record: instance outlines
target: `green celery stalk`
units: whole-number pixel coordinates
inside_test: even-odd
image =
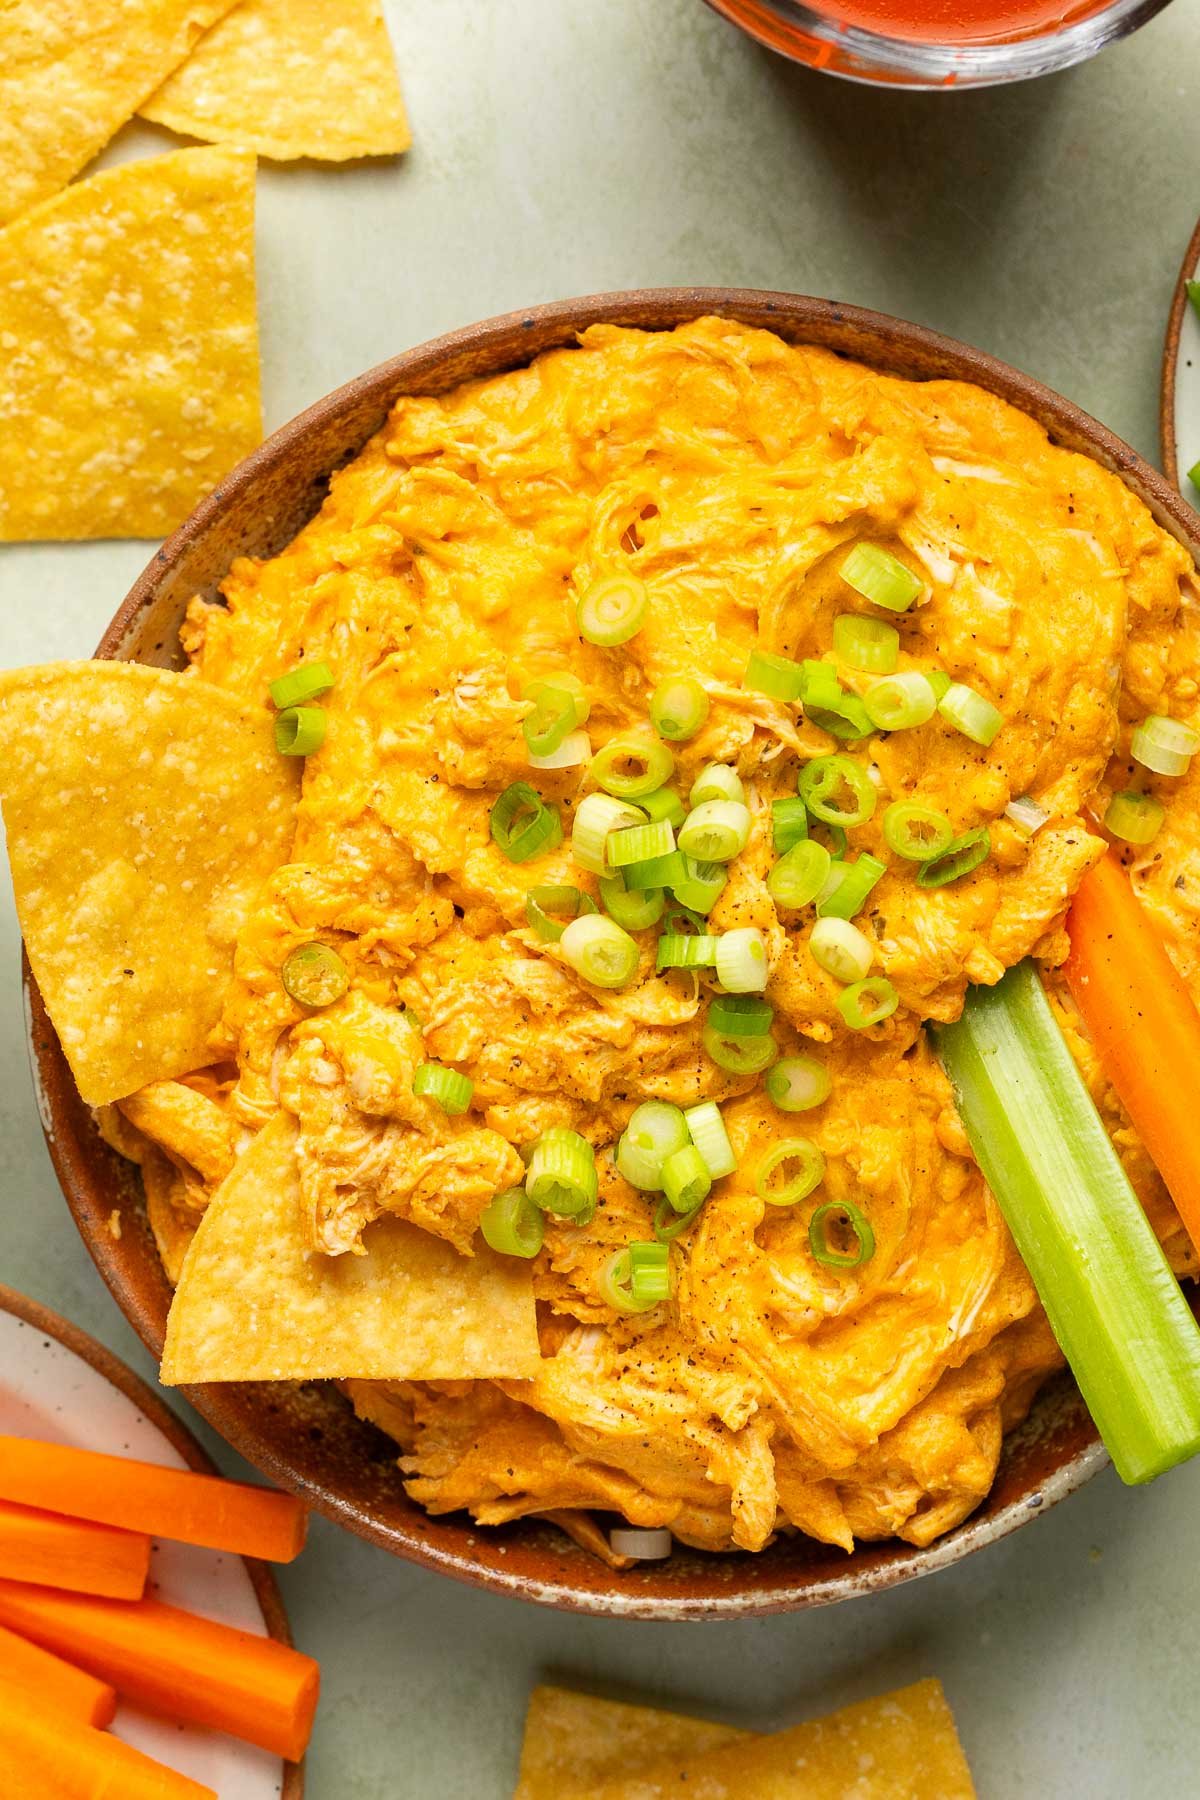
[[[1034,966],[1029,961],[1010,970],[996,987],[971,989],[961,1020],[934,1033],[974,1153],[1005,1217],[1115,1468],[1126,1483],[1146,1482],[1200,1450],[1200,1331],[1156,1240],[1055,1021]]]

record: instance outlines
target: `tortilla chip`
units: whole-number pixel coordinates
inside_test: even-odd
[[[366,1255],[329,1257],[309,1252],[296,1158],[296,1127],[289,1115],[279,1114],[263,1129],[209,1203],[183,1266],[169,1318],[161,1375],[163,1384],[320,1379],[439,1380],[533,1376],[540,1362],[530,1271],[526,1262],[497,1255],[481,1244],[475,1257],[462,1257],[449,1244],[397,1219],[380,1220],[365,1233]]]
[[[289,856],[298,786],[297,765],[275,753],[269,713],[189,675],[124,663],[53,664],[0,674],[0,791],[18,914],[32,968],[84,1101],[97,1106],[203,1064],[232,971],[234,942],[266,879]]]
[[[254,158],[247,152],[205,147],[122,165],[79,183],[0,233],[0,541],[164,536],[261,440],[253,245]]]
[[[136,112],[139,106],[187,56],[202,34],[228,11],[235,0],[5,0],[0,6],[0,225],[62,189]]]
[[[587,1792],[597,1784],[632,1774],[661,1759],[696,1757],[736,1741],[750,1741],[750,1735],[729,1727],[647,1707],[624,1704],[551,1686],[539,1686],[531,1693],[526,1718],[519,1777],[513,1800],[562,1800],[567,1792]]]
[[[782,1732],[720,1748],[702,1756],[656,1762],[635,1775],[588,1784],[571,1777],[572,1785],[560,1790],[557,1800],[663,1800],[686,1794],[689,1800],[845,1800],[851,1793],[855,1800],[975,1800],[975,1790],[940,1682],[931,1679]]]
[[[246,0],[209,32],[192,56],[141,108],[142,115],[179,133],[211,141],[236,144],[278,161],[306,157],[332,161],[403,152],[411,142],[393,55],[379,0]]]

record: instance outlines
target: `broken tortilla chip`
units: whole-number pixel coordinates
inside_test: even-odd
[[[697,1757],[728,1744],[749,1739],[751,1735],[729,1727],[657,1709],[617,1702],[552,1686],[539,1686],[529,1695],[518,1783],[512,1800],[562,1800],[566,1793],[587,1792],[602,1782],[637,1773],[648,1764],[671,1758]]]
[[[206,1063],[206,1041],[219,1019],[232,970],[235,938],[267,878],[290,854],[298,785],[297,766],[275,752],[269,713],[189,675],[125,662],[57,663],[0,674],[0,792],[18,914],[33,972],[84,1101],[97,1106]]]
[[[0,6],[0,225],[61,190],[135,113],[139,106],[188,55],[203,33],[231,8],[235,0],[5,0]]]
[[[940,1682],[930,1679],[778,1733],[748,1739],[698,1756],[657,1760],[634,1774],[595,1783],[580,1782],[574,1777],[558,1791],[557,1800],[674,1800],[684,1792],[690,1800],[844,1800],[851,1794],[855,1800],[975,1800],[975,1789]]]
[[[403,152],[411,142],[392,49],[379,0],[245,0],[207,34],[188,61],[141,107],[142,116],[179,133],[211,141],[238,145],[278,161],[305,157],[333,161]]]
[[[184,1261],[168,1322],[160,1380],[166,1385],[220,1381],[264,1381],[338,1378],[437,1380],[531,1377],[541,1366],[530,1272],[525,1262],[497,1255],[480,1244],[476,1255],[464,1258],[448,1244],[398,1219],[379,1219],[364,1235],[365,1254],[331,1257],[308,1250],[308,1231],[301,1203],[294,1120],[281,1112],[263,1129],[212,1197]]]
[[[0,233],[0,541],[164,536],[261,440],[253,233],[255,162],[251,154],[228,148],[197,148],[119,166],[79,183]]]

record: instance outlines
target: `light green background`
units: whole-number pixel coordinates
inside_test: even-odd
[[[876,306],[958,335],[1049,381],[1154,457],[1159,346],[1173,277],[1200,203],[1200,0],[1179,0],[1132,42],[1065,76],[994,93],[920,97],[868,91],[792,69],[743,40],[697,0],[389,0],[417,146],[404,162],[337,170],[264,166],[259,183],[259,268],[267,418],[271,428],[344,379],[426,336],[514,306],[600,289],[684,281],[788,288]],[[946,1682],[985,1799],[1173,1800],[1198,1793],[1194,1734],[1200,1707],[1199,1465],[1135,1494],[1106,1474],[1056,1512],[953,1572],[833,1610],[742,1624],[667,1627],[575,1619],[477,1593],[393,1561],[318,1521],[308,1553],[282,1580],[299,1642],[323,1660],[326,1690],[309,1765],[312,1800],[500,1800],[510,1792],[527,1688],[546,1673],[768,1729],[934,1671]],[[76,1240],[44,1152],[27,1071],[17,974],[17,936],[6,894],[0,924],[0,1275],[73,1318],[153,1374]],[[88,654],[149,549],[124,544],[0,550],[0,663]],[[124,134],[109,158],[169,148],[167,134],[140,127]]]

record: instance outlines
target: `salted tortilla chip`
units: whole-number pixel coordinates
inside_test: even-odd
[[[4,0],[0,7],[0,225],[62,189],[98,152],[188,54],[204,32],[232,7],[235,0]]]
[[[0,541],[164,536],[261,440],[253,243],[254,157],[231,148],[197,148],[117,167],[78,184],[0,233]]]
[[[163,1384],[318,1379],[439,1380],[533,1376],[541,1366],[529,1264],[497,1255],[480,1243],[476,1256],[463,1257],[449,1244],[398,1219],[379,1220],[364,1233],[365,1255],[326,1256],[310,1250],[296,1158],[297,1127],[289,1115],[279,1114],[263,1129],[213,1196],[184,1262],[169,1318],[161,1375]]]
[[[728,1744],[749,1739],[750,1735],[729,1727],[652,1708],[621,1703],[552,1686],[539,1686],[531,1693],[526,1718],[518,1783],[512,1800],[562,1800],[566,1793],[587,1792],[597,1784],[631,1774],[663,1759],[699,1756]]]
[[[184,135],[242,146],[277,161],[306,157],[333,161],[405,151],[411,140],[391,46],[379,0],[245,0],[205,36],[189,60],[140,108],[143,116]]]
[[[296,763],[275,753],[269,713],[189,675],[126,663],[53,664],[0,674],[0,792],[18,914],[33,971],[84,1101],[97,1106],[208,1062],[206,1042],[219,1017],[232,971],[235,938],[269,876],[290,854],[298,783]]]
[[[721,1748],[700,1756],[655,1762],[636,1774],[597,1783],[573,1784],[560,1791],[558,1800],[664,1800],[751,1800],[868,1800],[975,1800],[975,1790],[940,1682],[931,1679],[784,1731]]]

